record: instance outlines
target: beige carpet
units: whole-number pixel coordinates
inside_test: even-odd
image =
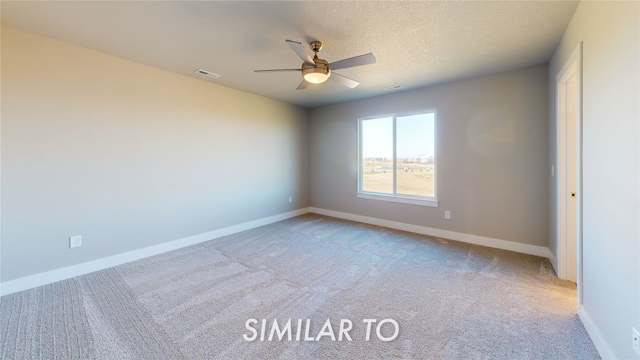
[[[90,359],[207,359],[381,359],[594,359],[599,357],[576,314],[574,284],[556,279],[548,259],[465,244],[314,215],[306,215],[98,272],[0,298],[2,359]],[[369,338],[366,342],[366,319],[372,319]],[[260,341],[262,318],[266,321],[264,341]],[[390,320],[377,327],[385,318],[398,322],[398,334]],[[345,328],[341,342],[338,337],[341,319]],[[279,325],[268,342],[274,319]],[[253,332],[244,325],[251,318],[259,322],[249,324]],[[292,318],[290,332],[284,325]],[[319,340],[304,341],[305,337]]]

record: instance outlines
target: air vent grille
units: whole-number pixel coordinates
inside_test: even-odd
[[[395,85],[384,87],[385,90],[396,90],[400,89],[404,87],[404,85],[400,84],[396,85]]]
[[[195,71],[195,72],[201,75],[206,76],[213,78],[219,78],[220,76],[220,75],[206,70],[200,69],[199,69]]]

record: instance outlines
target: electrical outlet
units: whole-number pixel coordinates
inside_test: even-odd
[[[633,348],[636,353],[636,354],[640,355],[640,333],[634,328],[632,328],[632,330]]]
[[[73,236],[69,237],[69,248],[74,248],[82,246],[82,236],[80,235],[76,235],[78,236]]]
[[[451,219],[451,215],[450,211],[446,210],[448,211],[445,211],[445,219]]]
[[[289,200],[289,203],[292,203],[292,196],[290,196],[288,200]]]

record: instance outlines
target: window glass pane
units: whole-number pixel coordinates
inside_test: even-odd
[[[396,185],[398,194],[405,194],[435,197],[435,143],[434,145],[435,119],[433,113],[408,116],[400,116],[396,118],[396,144],[397,148],[396,157],[397,174]]]
[[[361,191],[393,194],[393,164],[392,160],[393,156],[393,117],[384,118],[370,119],[361,121],[362,139],[362,186]]]

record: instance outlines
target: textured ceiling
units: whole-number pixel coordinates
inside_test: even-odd
[[[389,93],[384,87],[403,84],[402,90],[548,62],[578,4],[578,1],[478,1],[416,2],[384,1],[366,2],[362,1],[246,2],[242,1],[214,2],[168,1],[164,2],[112,1],[45,2],[1,1],[2,23],[102,52],[229,87],[307,107],[313,107]],[[302,90],[295,90],[301,80],[300,73],[254,73],[253,69],[298,68],[302,62],[285,43],[285,38],[306,43],[318,39],[325,45],[319,55],[330,62],[371,52],[376,56],[376,64],[339,70],[338,73],[362,82],[356,89],[350,89],[332,81]],[[195,69],[204,69],[222,75],[217,79],[210,79],[194,73]]]

